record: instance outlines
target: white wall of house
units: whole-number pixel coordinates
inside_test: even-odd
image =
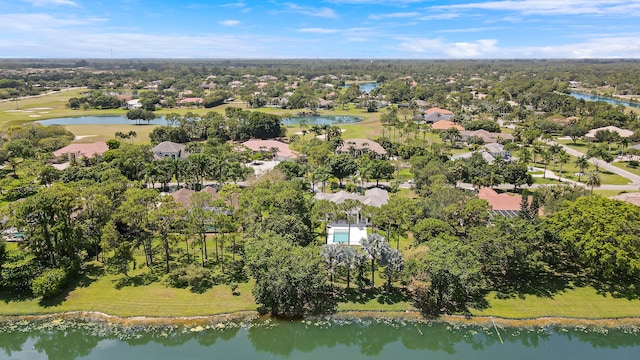
[[[328,226],[327,237],[327,244],[340,243],[338,244],[362,246],[362,239],[367,237],[367,230],[366,226],[357,224],[351,224],[350,226],[347,224],[333,224],[330,226]],[[338,242],[334,242],[334,236],[336,232],[341,233],[349,233],[349,239],[348,243]]]

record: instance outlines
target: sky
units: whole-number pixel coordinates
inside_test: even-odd
[[[640,0],[320,0],[314,1],[292,0],[223,0],[215,1],[193,0],[176,1],[164,0],[0,0],[0,57],[7,58],[305,58],[424,59],[581,58],[640,58]]]

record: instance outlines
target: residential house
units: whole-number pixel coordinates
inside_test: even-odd
[[[592,140],[596,138],[596,133],[599,131],[609,131],[617,133],[620,137],[625,138],[631,137],[633,135],[633,131],[625,129],[622,129],[615,126],[605,126],[607,127],[603,127],[595,129],[590,130],[585,136],[585,138]]]
[[[141,108],[142,106],[139,99],[134,99],[126,102],[126,109],[128,110],[132,110]]]
[[[441,120],[432,124],[431,127],[432,130],[440,131],[444,131],[453,128],[460,130],[458,131],[463,131],[465,130],[463,126],[454,123],[454,122],[447,120]]]
[[[487,130],[479,129],[481,130],[469,131],[461,131],[460,134],[462,140],[466,142],[469,138],[474,136],[482,139],[486,143],[501,143],[515,140],[511,134],[501,133],[496,133],[485,131]]]
[[[387,155],[387,151],[378,143],[372,140],[366,139],[347,139],[335,150],[339,153],[350,153],[354,155],[354,156],[358,156],[369,153],[375,153],[377,157],[381,158],[385,158]]]
[[[478,198],[482,199],[487,201],[491,207],[494,214],[509,217],[513,217],[518,216],[521,208],[522,197],[520,195],[504,193],[499,194],[494,189],[485,187],[486,188],[481,188],[478,194]]]
[[[367,234],[368,220],[360,218],[360,209],[354,209],[348,215],[348,221],[335,221],[327,225],[327,244],[339,243],[339,244],[360,246],[363,239],[367,239]],[[379,188],[367,189],[363,195],[341,191],[333,194],[317,193],[314,197],[315,200],[329,200],[339,205],[349,199],[358,201],[365,205],[380,207],[388,202],[389,196],[387,191]],[[350,216],[355,215],[355,221],[351,223]]]
[[[185,149],[185,145],[168,141],[164,141],[157,145],[152,148],[151,151],[156,159],[169,158],[177,159],[186,158],[188,154]]]
[[[448,121],[452,120],[454,116],[453,112],[445,109],[437,108],[430,108],[424,112],[424,121],[427,123],[432,124],[442,120],[448,120]]]
[[[105,142],[96,142],[94,143],[73,143],[66,146],[53,152],[53,156],[56,158],[65,160],[70,161],[78,160],[84,157],[89,158],[97,157],[101,157],[109,148]]]
[[[176,102],[180,106],[191,106],[195,105],[199,107],[203,104],[204,99],[203,98],[195,97],[187,97]]]
[[[264,154],[271,153],[275,151],[275,159],[279,161],[296,159],[299,156],[291,150],[290,151],[289,145],[283,142],[271,139],[269,140],[252,139],[245,142],[241,144],[243,146],[254,152],[259,152]]]

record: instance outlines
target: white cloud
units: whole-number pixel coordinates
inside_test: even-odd
[[[504,11],[518,12],[527,15],[605,15],[609,14],[626,15],[638,14],[640,10],[640,0],[500,0],[502,1],[475,2],[460,4],[433,6],[432,9],[462,10],[466,9]]]
[[[471,27],[473,28],[468,28],[448,29],[438,30],[438,32],[443,33],[466,33],[479,32],[488,31],[501,30],[506,28],[504,27]]]
[[[24,1],[31,4],[31,5],[39,7],[54,6],[78,6],[78,3],[75,2],[70,0],[22,0]]]
[[[482,39],[473,41],[455,42],[449,42],[442,38],[406,38],[398,39],[402,42],[395,48],[402,53],[427,58],[636,58],[640,57],[640,43],[636,40],[640,34],[624,34],[623,36],[612,34],[602,37],[595,36],[580,42],[565,44],[545,46],[515,46],[499,47],[497,39]]]
[[[246,5],[243,1],[239,1],[234,3],[229,3],[221,5],[222,7],[231,8],[242,8],[246,7]]]
[[[397,13],[377,14],[373,14],[368,17],[375,20],[377,20],[391,18],[411,18],[419,16],[422,13],[416,12],[395,12]]]
[[[338,4],[362,5],[376,5],[380,4],[385,5],[405,5],[425,2],[425,0],[330,0],[327,2]]]
[[[460,17],[460,15],[456,13],[443,13],[441,14],[434,14],[430,15],[422,16],[417,19],[425,21],[434,20],[447,20],[454,19]]]
[[[235,26],[240,24],[240,21],[236,20],[225,20],[220,22],[220,24],[224,26]]]
[[[292,3],[285,3],[286,10],[309,16],[323,17],[332,18],[337,18],[338,16],[333,9],[325,7],[319,8],[306,6],[302,6]]]
[[[339,32],[340,31],[336,29],[318,28],[302,28],[297,30],[298,32],[305,33],[327,34],[331,34]]]
[[[60,18],[54,17],[48,14],[40,13],[33,13],[31,14],[0,14],[0,29],[13,30],[17,30],[27,32],[41,33],[41,32],[52,29],[64,28],[72,26],[85,26],[105,21],[103,18],[75,18],[71,17],[65,18]]]

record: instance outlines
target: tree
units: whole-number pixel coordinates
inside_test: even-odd
[[[171,249],[174,238],[173,233],[180,230],[182,221],[186,212],[184,209],[180,209],[171,196],[165,196],[159,206],[151,210],[150,215],[150,226],[159,237],[161,241],[165,263],[165,273],[169,274],[170,270]]]
[[[337,266],[345,268],[347,273],[347,288],[350,288],[351,272],[356,269],[362,264],[364,259],[362,255],[356,250],[352,247],[348,246],[340,246],[337,258]]]
[[[502,174],[504,181],[510,184],[514,185],[514,189],[516,189],[521,185],[525,184],[530,185],[532,184],[533,180],[530,174],[528,174],[528,169],[526,164],[522,163],[511,163],[504,166],[502,170]]]
[[[147,121],[147,124],[148,123],[156,117],[152,110],[151,111],[143,109],[133,109],[128,111],[126,115],[127,119],[131,120],[135,120],[138,125],[140,122],[140,120]]]
[[[389,244],[384,237],[378,234],[369,234],[366,239],[363,239],[361,243],[363,252],[371,262],[371,287],[375,289],[375,269],[376,261],[379,261],[383,253],[390,249]]]
[[[571,125],[566,127],[565,127],[562,132],[562,136],[567,136],[571,138],[574,144],[575,144],[577,140],[585,135],[586,135],[587,131],[588,130],[583,127],[575,125]]]
[[[577,262],[581,270],[586,271],[596,278],[612,283],[635,283],[640,271],[640,209],[634,205],[616,200],[612,200],[597,196],[587,196],[580,198],[573,202],[564,202],[561,209],[548,218],[547,223],[549,231],[559,240],[567,260]]]
[[[425,314],[435,315],[443,313],[466,312],[470,306],[478,306],[482,304],[485,290],[485,281],[482,271],[482,266],[473,247],[458,240],[454,237],[440,236],[433,240],[418,246],[406,255],[407,260],[405,265],[412,292],[412,303]]]
[[[598,171],[592,171],[588,173],[587,172],[587,177],[585,183],[585,185],[589,186],[591,190],[591,194],[593,192],[594,187],[600,187],[601,185],[601,179]]]
[[[561,181],[562,170],[562,166],[565,164],[569,163],[570,159],[570,157],[568,153],[563,149],[557,156],[557,161],[560,165],[559,167],[559,171],[558,180]]]
[[[387,290],[391,290],[392,280],[393,276],[403,270],[404,266],[404,260],[400,251],[396,249],[390,249],[385,249],[385,250],[382,254],[380,261],[383,266],[385,266],[385,274],[387,277]]]
[[[51,187],[45,188],[16,206],[9,223],[25,232],[25,246],[31,254],[35,256],[39,263],[46,267],[55,268],[66,262],[78,262],[81,251],[81,240],[75,229],[75,216],[71,215],[78,210],[78,193],[64,184],[55,184]]]
[[[579,169],[578,178],[578,182],[580,182],[580,181],[585,169],[587,169],[589,165],[589,161],[585,155],[582,155],[576,159],[574,163]]]
[[[187,216],[187,220],[189,232],[198,236],[201,249],[202,266],[205,266],[205,262],[208,257],[206,242],[206,233],[212,224],[213,213],[212,208],[213,199],[211,194],[204,192],[196,192],[191,195],[191,208]]]
[[[328,283],[326,273],[323,268],[321,259],[317,249],[300,247],[292,244],[280,236],[267,232],[251,238],[246,242],[246,260],[250,274],[256,281],[252,291],[260,312],[286,316],[299,316],[324,314],[334,312],[337,306],[336,300],[331,293],[331,288]]]
[[[342,186],[342,180],[346,177],[348,177],[356,173],[357,169],[357,164],[353,156],[349,154],[339,154],[335,155],[329,159],[329,166],[331,174],[336,177],[339,181],[339,185]]]
[[[532,159],[531,151],[526,147],[521,147],[518,152],[518,158],[519,156],[518,162],[527,165]]]
[[[330,282],[333,283],[334,279],[335,269],[337,265],[340,254],[340,248],[344,246],[342,245],[334,243],[332,244],[327,244],[323,245],[320,254],[327,264],[328,270],[330,274]]]
[[[376,186],[379,186],[379,181],[383,179],[390,179],[395,171],[395,167],[390,162],[383,160],[376,159],[363,162],[360,168],[360,173],[370,179],[376,180]]]

